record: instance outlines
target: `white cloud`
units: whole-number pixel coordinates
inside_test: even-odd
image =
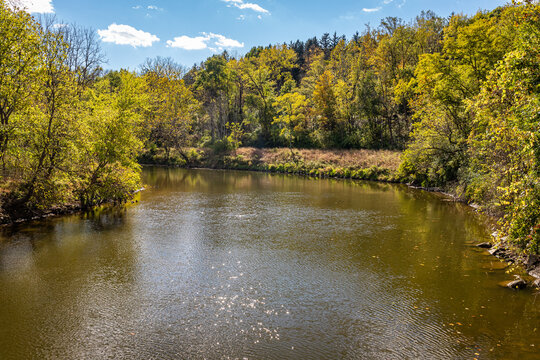
[[[191,37],[184,35],[167,41],[167,47],[184,49],[185,50],[198,50],[209,49],[212,51],[222,50],[226,48],[243,48],[244,44],[236,40],[228,38],[220,34],[208,33],[202,33],[203,36]]]
[[[257,12],[264,13],[269,13],[269,11],[261,7],[260,5],[252,3],[241,3],[243,4],[238,4],[237,7],[243,10],[244,9],[249,9]]]
[[[12,7],[17,7],[25,10],[31,13],[54,13],[54,8],[51,0],[8,0],[6,3]]]
[[[179,37],[175,37],[174,40],[168,40],[167,45],[168,47],[184,49],[185,50],[200,50],[208,48],[207,42],[211,39],[209,37],[205,37],[201,36],[197,37],[191,37],[183,35]]]
[[[132,7],[132,9],[136,10],[140,10],[145,9],[151,11],[163,11],[164,9],[154,5],[150,5],[146,6],[137,5]]]
[[[233,39],[227,38],[225,36],[217,34],[210,33],[210,38],[217,39],[214,44],[220,48],[242,48],[244,47],[244,43],[240,43],[239,41]]]
[[[119,45],[130,45],[134,47],[148,47],[152,46],[153,42],[159,42],[160,40],[158,37],[142,30],[138,30],[128,25],[125,25],[113,23],[105,30],[98,30],[98,33],[102,40],[102,41],[112,43]]]
[[[154,5],[150,5],[146,6],[136,5],[137,6],[133,6],[132,9],[137,10],[142,10],[144,9],[150,11],[163,11],[164,9]]]
[[[384,5],[385,4],[389,4],[393,2],[393,0],[383,0]]]
[[[247,3],[243,1],[245,0],[221,0],[224,2],[230,4],[227,6],[233,6],[238,8],[242,10],[246,10],[246,9],[255,11],[256,12],[266,14],[270,14],[270,12],[259,5],[255,3]]]
[[[376,7],[378,8],[363,8],[362,11],[365,12],[369,13],[374,12],[380,11],[381,9],[381,7]]]

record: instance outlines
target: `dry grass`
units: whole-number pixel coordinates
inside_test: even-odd
[[[367,168],[375,166],[393,171],[397,170],[401,162],[400,156],[401,152],[397,151],[381,150],[328,150],[294,149],[296,156],[303,160],[305,164],[314,163],[336,167],[351,168]],[[246,160],[259,161],[265,164],[276,164],[291,161],[291,154],[290,150],[285,148],[259,149],[248,147],[237,149],[237,155],[242,155]]]

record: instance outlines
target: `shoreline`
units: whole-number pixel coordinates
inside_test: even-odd
[[[25,217],[17,218],[13,220],[8,216],[4,216],[0,218],[0,228],[5,228],[9,227],[46,219],[50,218],[66,216],[75,214],[80,213],[86,211],[82,207],[74,204],[67,204],[60,206],[55,206],[43,211],[34,213],[31,217]]]
[[[71,204],[57,205],[40,212],[36,212],[30,217],[24,217],[13,220],[7,216],[0,217],[0,229],[11,227],[36,221],[78,214],[81,214],[92,211],[100,207],[107,206],[118,206],[139,201],[132,198],[122,203],[119,203],[115,201],[106,201],[98,205],[90,207],[85,207],[75,204]],[[143,187],[133,192],[133,197],[146,189]]]

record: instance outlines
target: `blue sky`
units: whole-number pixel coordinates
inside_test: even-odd
[[[348,38],[357,31],[362,31],[366,23],[375,28],[386,16],[398,16],[409,22],[423,10],[432,10],[443,17],[455,13],[473,14],[480,9],[489,10],[505,4],[507,0],[453,0],[439,1],[417,0],[317,0],[306,1],[292,0],[80,0],[12,0],[21,2],[33,13],[55,13],[58,19],[64,22],[72,22],[96,29],[100,36],[103,48],[109,60],[105,67],[111,69],[128,68],[134,70],[147,58],[156,56],[171,57],[177,62],[186,66],[191,66],[224,49],[233,54],[242,55],[254,46],[288,42],[298,39],[304,40],[327,32],[345,34]]]

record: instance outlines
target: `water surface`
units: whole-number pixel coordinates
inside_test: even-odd
[[[398,186],[375,183],[309,179],[258,173],[149,168],[144,170],[144,180],[150,188],[141,194],[140,202],[123,209],[109,209],[3,230],[0,241],[0,359],[200,359],[242,358],[257,359],[405,359],[536,359],[540,358],[540,300],[530,291],[518,292],[502,288],[496,284],[510,278],[501,262],[470,245],[487,239],[487,228],[468,207],[446,201],[435,195]]]

